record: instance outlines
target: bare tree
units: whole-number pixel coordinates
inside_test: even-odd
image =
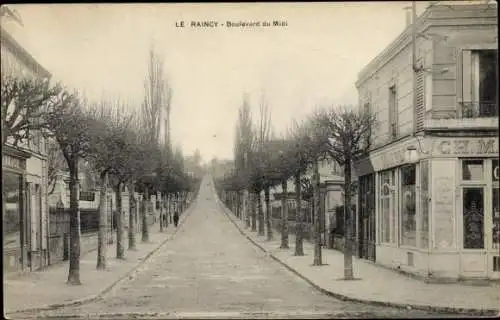
[[[292,175],[294,180],[295,188],[296,216],[295,214],[295,256],[304,256],[303,245],[303,224],[302,195],[302,190],[301,177],[307,169],[309,161],[309,156],[305,150],[309,142],[306,124],[295,121],[290,134],[295,147],[293,148],[289,156],[295,160],[292,164]]]
[[[68,169],[63,155],[57,142],[53,139],[47,139],[47,152],[48,174],[48,190],[47,192],[49,196],[55,191],[55,187],[57,182],[58,174],[63,170]]]
[[[353,230],[351,208],[351,192],[346,191],[351,189],[352,162],[366,155],[370,147],[370,139],[371,131],[375,123],[375,118],[373,115],[352,107],[341,106],[317,111],[313,118],[317,126],[324,129],[328,137],[328,144],[327,148],[328,154],[344,168],[344,214],[345,234],[344,261],[344,279],[349,280],[354,279],[352,262],[353,248]]]
[[[90,148],[90,140],[89,133],[94,131],[93,127],[95,124],[91,116],[83,112],[81,105],[82,101],[74,94],[69,94],[64,92],[51,105],[47,113],[44,113],[44,121],[58,143],[68,166],[70,174],[70,241],[70,256],[68,278],[67,283],[73,285],[77,285],[81,284],[80,277],[80,222],[79,199],[79,182],[78,167],[79,161],[87,156]]]
[[[251,151],[253,136],[252,126],[251,111],[247,96],[244,96],[243,103],[239,110],[238,121],[236,125],[236,131],[234,148],[235,168],[238,175],[242,183],[242,188],[238,190],[238,206],[243,199],[242,193],[244,189],[248,189],[249,159]],[[250,227],[250,216],[247,211],[248,208],[243,208],[245,223],[246,227]]]
[[[257,198],[258,222],[259,222],[258,229],[258,235],[264,235],[265,230],[264,226],[265,220],[264,214],[262,206],[261,193],[267,187],[265,173],[264,174],[265,165],[263,162],[266,157],[264,146],[266,142],[270,140],[271,120],[271,116],[268,103],[267,102],[264,95],[262,94],[259,111],[259,123],[256,129],[256,136],[255,153],[257,162],[255,164],[257,182],[256,185],[255,194]],[[272,237],[272,230],[268,227],[268,237]]]
[[[2,123],[1,127],[2,145],[3,147],[8,141],[15,146],[19,143],[26,141],[32,137],[32,131],[47,129],[47,124],[44,120],[43,115],[47,108],[55,102],[62,93],[62,88],[60,85],[50,86],[48,80],[25,78],[18,78],[10,76],[2,76],[1,85],[1,113]]]
[[[92,135],[91,152],[89,157],[89,161],[97,172],[100,179],[100,207],[98,241],[97,269],[104,270],[106,266],[106,241],[108,214],[106,198],[108,193],[107,190],[109,182],[111,181],[116,196],[117,204],[116,218],[117,224],[117,249],[116,256],[119,260],[124,258],[123,233],[124,226],[123,221],[121,186],[126,181],[126,176],[124,176],[124,167],[128,165],[127,160],[128,154],[126,136],[126,131],[131,121],[131,116],[128,116],[123,103],[117,99],[114,101],[110,99],[103,99],[98,103],[90,105],[88,109],[95,119],[99,127],[99,130],[95,130]]]
[[[151,48],[149,54],[149,68],[147,77],[145,83],[145,95],[142,107],[142,120],[143,124],[146,129],[147,145],[156,150],[158,146],[160,131],[160,125],[162,108],[166,108],[169,115],[170,109],[170,104],[172,96],[172,91],[165,78],[163,68],[163,63],[156,52]],[[143,224],[142,228],[143,232],[142,238],[143,242],[149,242],[149,234],[147,220],[145,216],[147,208],[144,202],[143,209]],[[151,180],[147,183],[143,183],[144,191],[143,201],[146,201],[149,205],[150,195]],[[151,172],[145,174],[150,176],[160,163],[158,163],[150,168]],[[167,148],[169,153],[170,137],[168,135]]]

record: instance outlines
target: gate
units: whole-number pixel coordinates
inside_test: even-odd
[[[69,247],[69,222],[70,216],[68,211],[63,208],[50,208],[49,212],[50,216],[49,225],[49,264],[57,263],[57,262],[68,259]]]

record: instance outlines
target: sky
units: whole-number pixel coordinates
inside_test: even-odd
[[[111,96],[130,101],[139,108],[144,95],[144,82],[147,72],[148,52],[152,44],[164,61],[165,76],[172,85],[171,135],[174,146],[180,146],[186,156],[198,149],[206,163],[214,157],[221,159],[232,158],[235,127],[238,111],[246,94],[249,98],[254,120],[258,120],[259,102],[264,96],[270,109],[273,128],[276,133],[285,132],[292,119],[301,119],[313,111],[315,107],[358,103],[355,83],[358,72],[374,58],[404,30],[406,13],[404,9],[411,2],[319,2],[315,3],[151,4],[71,4],[9,5],[21,15],[24,27],[8,20],[1,23],[53,76],[53,81],[60,81],[69,88],[79,90],[92,101]],[[285,21],[287,26],[255,27],[227,27],[226,21],[275,21]],[[219,27],[190,27],[191,21],[218,21]],[[427,2],[417,2],[417,10],[420,14]],[[177,27],[182,20],[186,27]]]

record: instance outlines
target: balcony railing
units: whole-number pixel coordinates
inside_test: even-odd
[[[461,111],[460,113],[462,118],[479,118],[498,117],[498,112],[499,110],[497,102],[487,101],[481,101],[477,102],[464,102],[460,103]]]

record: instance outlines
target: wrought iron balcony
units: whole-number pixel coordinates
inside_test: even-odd
[[[460,114],[462,118],[481,118],[498,117],[498,113],[499,109],[498,107],[498,103],[493,101],[480,101],[478,102],[464,102],[460,103],[461,110]]]

